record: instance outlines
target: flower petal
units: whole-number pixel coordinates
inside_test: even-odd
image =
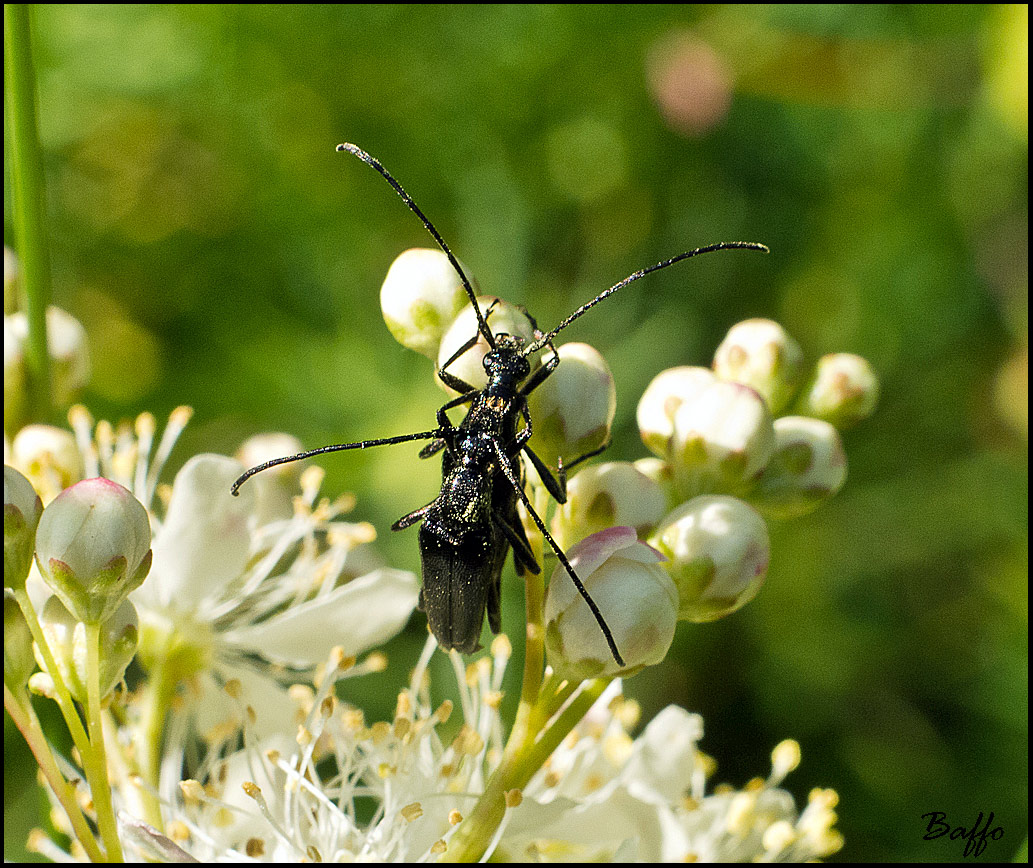
[[[356,655],[389,639],[404,626],[416,604],[418,589],[416,577],[411,573],[389,568],[382,568],[352,581],[325,595],[293,607],[263,622],[229,631],[222,637],[222,641],[256,653],[267,659],[301,667],[316,665],[325,661],[334,646],[341,646],[347,655]]]
[[[139,591],[141,603],[150,607],[188,612],[196,611],[204,601],[218,598],[225,586],[240,577],[247,563],[250,541],[249,520],[254,510],[254,494],[245,486],[238,497],[230,496],[230,486],[245,468],[234,459],[212,454],[201,454],[190,459],[176,476],[166,517],[153,542],[153,564],[150,574]]]
[[[698,755],[696,745],[703,735],[702,717],[677,706],[671,705],[662,710],[647,726],[635,743],[635,748],[623,773],[625,781],[641,781],[670,803],[674,803],[690,790],[693,777],[701,760]]]

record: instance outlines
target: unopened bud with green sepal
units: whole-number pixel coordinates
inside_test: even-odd
[[[674,417],[682,404],[693,399],[699,392],[717,380],[715,374],[707,368],[688,366],[679,366],[662,371],[650,382],[639,401],[636,413],[636,419],[642,441],[651,452],[663,459],[668,459],[674,427]]]
[[[533,425],[533,435],[528,445],[550,468],[557,468],[559,459],[567,463],[598,449],[608,442],[616,410],[616,393],[612,372],[602,355],[590,345],[582,343],[568,343],[557,347],[560,364],[527,398]]]
[[[102,622],[112,615],[131,592],[141,584],[149,571],[152,557],[150,524],[146,510],[126,488],[106,478],[98,477],[77,483],[64,491],[44,509],[36,534],[36,562],[42,577],[77,619],[87,622]]]
[[[715,353],[713,368],[719,378],[741,383],[752,387],[765,399],[773,415],[778,415],[794,396],[803,378],[804,354],[798,343],[776,322],[766,319],[754,318],[738,323],[731,328]]]
[[[675,415],[669,460],[673,468],[676,487],[683,498],[709,493],[726,493],[738,495],[748,490],[766,465],[772,453],[774,442],[773,421],[765,400],[751,387],[734,382],[716,381],[679,407]]]
[[[831,424],[814,418],[798,416],[786,416],[774,421],[775,448],[771,459],[746,499],[768,517],[781,519],[793,518],[811,512],[843,487],[847,472],[847,461],[840,434]]]
[[[40,623],[48,646],[64,682],[74,698],[83,703],[87,702],[89,670],[88,635],[86,626],[69,611],[55,594],[47,600],[40,615]],[[138,617],[133,603],[127,599],[101,624],[99,633],[98,680],[100,698],[107,696],[122,679],[126,669],[136,652],[138,640]],[[45,656],[36,648],[36,658],[41,668],[46,669]]]
[[[861,356],[849,353],[837,353],[824,356],[818,361],[810,378],[801,393],[796,407],[799,414],[824,420],[842,431],[871,416],[878,402],[879,394],[879,380],[869,362]]]
[[[663,557],[651,547],[638,541],[634,528],[614,527],[585,538],[567,552],[569,561],[598,607],[609,628],[625,664],[622,668],[614,659],[599,624],[562,564],[558,565],[551,577],[545,603],[547,660],[559,677],[577,681],[598,677],[629,676],[664,659],[672,643],[676,624],[677,595],[673,582],[659,562]]]
[[[34,488],[22,474],[12,467],[4,465],[4,586],[16,589],[23,588],[32,563],[36,532],[43,509],[41,500]]]
[[[435,360],[443,336],[464,306],[469,302],[459,275],[443,251],[435,249],[413,248],[401,253],[391,265],[381,289],[380,297],[383,316],[391,334],[403,345]]]
[[[557,509],[551,525],[552,534],[561,547],[568,548],[588,536],[614,526],[631,526],[641,538],[647,536],[667,511],[667,496],[661,486],[628,462],[608,462],[584,468],[569,481],[567,502]]]
[[[678,619],[699,622],[715,620],[738,609],[756,595],[767,573],[770,553],[770,544],[766,525],[760,514],[745,502],[727,495],[707,495],[692,499],[667,516],[649,542],[667,558],[664,567],[673,580],[678,592]]]

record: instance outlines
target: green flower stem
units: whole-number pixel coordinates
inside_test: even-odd
[[[450,841],[448,848],[439,861],[446,862],[475,862],[482,858],[505,815],[507,792],[524,788],[562,741],[580,721],[608,684],[611,679],[597,679],[583,683],[581,691],[558,716],[542,730],[525,729],[523,739],[515,739],[516,727],[508,742],[499,765],[487,783],[483,794]],[[555,708],[558,695],[565,691],[568,682],[563,682],[556,694],[541,697],[542,706]],[[548,717],[536,706],[531,709],[527,716],[528,721]]]
[[[93,753],[92,760],[85,769],[90,786],[99,829],[107,851],[113,861],[124,862],[112,801],[110,783],[108,779],[101,707],[100,684],[100,640],[102,625],[101,621],[85,622],[87,645],[87,721]]]
[[[92,862],[103,862],[107,860],[79,807],[74,789],[62,775],[27,695],[16,696],[5,683],[4,701],[5,709],[21,733],[34,756],[40,769],[66,814],[76,837]]]
[[[53,656],[24,584],[22,587],[13,589],[17,601],[32,634],[34,642],[44,659],[46,673],[50,676],[54,686],[54,698],[58,705],[74,744],[84,763],[89,762],[93,752],[90,741],[70,693]]]
[[[518,786],[523,787],[552,754],[562,741],[582,719],[613,679],[601,678],[582,683],[582,689],[570,703],[541,734],[534,744],[525,761],[525,767],[518,769]]]
[[[550,672],[543,689],[543,693],[549,697],[548,701],[537,703],[530,724],[531,728],[540,731],[545,728],[548,722],[560,709],[563,705],[578,689],[581,683],[564,680],[559,680]]]
[[[46,313],[51,291],[50,261],[46,225],[45,191],[42,153],[37,132],[36,81],[31,49],[30,8],[28,4],[4,4],[6,146],[10,161],[12,216],[23,276],[29,334],[26,350],[30,412],[37,421],[49,421],[52,410],[50,362],[46,330]]]
[[[160,831],[165,830],[159,801],[156,795],[159,785],[162,740],[165,721],[175,692],[176,684],[170,676],[166,653],[161,652],[154,655],[156,663],[149,671],[143,690],[143,706],[138,726],[138,744],[139,771],[149,786],[141,789],[145,816],[148,823]]]

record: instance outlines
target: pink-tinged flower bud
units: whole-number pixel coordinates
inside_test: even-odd
[[[674,416],[683,403],[692,399],[701,391],[717,380],[712,371],[703,367],[680,366],[663,371],[654,378],[644,392],[638,404],[636,418],[642,440],[648,449],[661,458],[667,459],[674,426]]]
[[[83,464],[82,457],[71,432],[53,426],[32,424],[22,428],[15,437],[11,449],[11,464],[27,477],[46,505],[63,490],[81,479],[83,474]]]
[[[12,591],[5,588],[4,595],[4,682],[13,690],[23,688],[36,668],[33,653],[32,636],[21,609]]]
[[[670,578],[658,562],[662,558],[655,550],[638,541],[633,528],[613,527],[584,539],[568,551],[568,559],[603,615],[625,664],[622,669],[614,660],[598,623],[562,565],[558,565],[551,577],[545,602],[546,642],[549,663],[560,677],[578,681],[593,677],[628,676],[663,660],[673,640],[677,609],[677,593]]]
[[[41,500],[27,479],[12,467],[4,465],[4,577],[5,587],[23,588],[31,566],[36,532],[43,508]]]
[[[36,563],[43,578],[77,619],[86,622],[102,622],[112,615],[131,592],[141,584],[149,571],[152,557],[150,546],[151,532],[147,511],[124,486],[102,477],[82,481],[65,490],[44,509],[36,534]]]
[[[614,526],[631,526],[639,536],[648,536],[667,511],[667,499],[661,486],[627,462],[609,462],[582,469],[568,482],[568,501],[557,509],[551,525],[552,533],[560,546],[566,549],[588,536]]]
[[[716,381],[688,401],[683,403],[675,415],[669,462],[673,465],[677,490],[685,498],[705,493],[725,493],[738,494],[748,490],[769,460],[774,446],[773,420],[766,403],[753,388],[734,382]]]
[[[847,353],[825,355],[817,363],[811,378],[801,394],[797,407],[800,414],[821,419],[842,430],[846,429],[868,417],[874,412],[879,396],[879,380],[869,362],[861,356]]]
[[[557,348],[561,364],[528,397],[529,409],[533,423],[533,435],[528,444],[549,467],[556,468],[560,457],[567,463],[598,448],[608,441],[616,409],[616,393],[612,372],[602,355],[585,343],[568,343]]]
[[[678,619],[700,622],[715,620],[738,609],[756,595],[766,575],[769,560],[770,544],[765,522],[754,509],[742,501],[726,495],[711,495],[692,499],[667,516],[650,542],[668,559],[664,566],[678,588]]]
[[[755,318],[738,323],[731,328],[716,351],[713,366],[717,377],[751,386],[765,399],[772,413],[776,415],[786,406],[798,389],[803,377],[804,354],[798,343],[790,337],[781,325],[771,320]]]
[[[445,254],[437,249],[414,248],[401,253],[391,265],[382,287],[380,296],[383,315],[391,334],[403,345],[433,359],[437,356],[442,337],[468,300],[460,278]]]
[[[483,336],[479,335],[476,315],[471,305],[467,304],[457,316],[442,338],[438,352],[437,361],[439,369],[463,346],[477,334],[478,342],[448,366],[447,371],[477,389],[483,388],[488,383],[483,364],[483,358],[489,348]],[[505,301],[498,301],[488,318],[488,326],[494,335],[505,334],[518,336],[529,342],[533,339],[534,327],[526,313],[517,307]],[[477,300],[482,314],[487,317],[495,298],[479,296]],[[542,353],[537,353],[531,361],[532,370],[539,365]],[[451,394],[457,394],[442,384],[439,379],[439,384]]]
[[[278,465],[254,476],[250,481],[255,491],[257,524],[262,525],[274,520],[290,518],[294,513],[293,499],[299,490],[301,476],[306,467],[306,462],[300,461]],[[246,467],[253,467],[273,459],[301,453],[305,448],[299,439],[287,433],[274,432],[254,435],[246,440],[239,448],[234,457]]]
[[[831,424],[814,418],[797,416],[787,416],[774,421],[775,439],[774,454],[748,496],[749,501],[765,515],[772,518],[785,519],[797,517],[812,511],[821,503],[839,491],[845,481],[847,470],[847,460],[839,433]]]
[[[40,615],[40,623],[62,679],[75,699],[85,704],[88,697],[88,650],[86,625],[71,614],[57,596],[50,596]],[[133,603],[127,599],[101,624],[99,647],[99,694],[102,699],[109,694],[121,680],[136,651],[138,639],[138,617]],[[42,669],[46,669],[45,658],[36,647],[35,652],[37,661]]]

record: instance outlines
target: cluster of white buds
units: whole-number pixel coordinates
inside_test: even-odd
[[[26,346],[29,330],[27,316],[21,308],[20,266],[16,255],[5,246],[4,254],[4,428],[9,434],[19,429],[26,421],[26,404],[28,371],[26,363]],[[85,329],[74,316],[55,306],[48,306],[46,313],[47,342],[51,368],[50,394],[53,404],[59,409],[67,409],[78,397],[89,380],[91,368]]]
[[[734,325],[716,351],[712,369],[683,367],[662,371],[647,388],[639,404],[637,417],[643,443],[657,456],[648,467],[657,481],[668,481],[679,503],[660,523],[650,541],[664,553],[680,594],[679,618],[697,621],[713,620],[739,608],[757,593],[766,573],[769,553],[766,519],[788,519],[809,513],[839,490],[846,479],[846,458],[837,427],[848,427],[874,412],[879,384],[869,364],[859,356],[838,353],[819,360],[808,378],[801,347],[780,325],[769,320],[753,319]]]
[[[632,673],[663,658],[672,640],[674,619],[708,622],[736,610],[756,595],[767,573],[770,550],[766,520],[802,516],[836,493],[846,480],[846,459],[838,431],[872,414],[879,386],[867,361],[850,354],[825,356],[808,375],[803,349],[778,323],[754,318],[734,325],[716,350],[711,368],[683,366],[663,371],[648,385],[636,409],[641,439],[655,457],[586,467],[570,477],[566,502],[556,507],[549,526],[610,628],[627,665],[619,668],[609,653],[596,617],[561,566],[554,572],[545,605],[548,657],[556,671],[581,678]],[[481,360],[487,348],[470,305],[443,324],[462,298],[461,283],[444,254],[436,251],[407,251],[393,265],[382,290],[382,303],[393,334],[404,308],[407,327],[400,342],[420,350],[477,389],[486,384]],[[528,445],[554,471],[575,464],[608,444],[615,411],[613,376],[599,353],[585,344],[563,344],[556,350],[561,362],[527,397],[534,431]],[[533,339],[534,325],[521,309],[487,298],[478,300],[492,330]],[[531,491],[542,491],[538,475],[528,461],[525,475]],[[548,499],[538,497],[539,510],[548,509]]]

